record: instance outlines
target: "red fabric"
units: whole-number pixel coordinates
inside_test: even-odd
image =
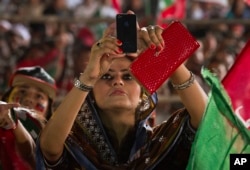
[[[79,38],[82,42],[83,45],[87,47],[91,47],[95,42],[95,38],[93,33],[89,28],[85,27],[84,27],[80,29],[78,33],[77,38]]]
[[[184,19],[186,15],[186,0],[175,0],[171,5],[166,7],[162,12],[161,10],[158,20],[158,24],[162,26],[162,27],[166,27],[168,25],[162,20],[169,19]]]
[[[250,6],[250,0],[244,0],[245,3],[249,6]]]
[[[48,64],[58,57],[59,53],[60,52],[56,49],[52,49],[54,50],[51,50],[48,54],[41,58],[27,59],[25,59],[21,61],[18,63],[17,64],[16,68],[24,67],[28,67],[38,65],[42,67],[46,66]]]
[[[250,71],[249,67],[250,59],[250,40],[249,40],[244,47],[239,55],[238,55],[234,64],[225,77],[222,82],[227,92],[231,99],[234,110],[235,108],[235,113],[248,129],[250,129]]]
[[[112,0],[113,8],[115,8],[118,14],[119,13],[121,12],[120,2],[117,0]]]
[[[18,154],[14,146],[15,146],[15,138],[13,133],[12,130],[7,130],[0,128],[0,168],[2,165],[3,170],[29,170],[31,169],[27,163],[23,160],[21,158]]]

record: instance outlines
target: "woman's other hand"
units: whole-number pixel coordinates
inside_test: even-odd
[[[144,51],[148,48],[150,48],[154,50],[156,50],[156,52],[159,52],[163,50],[165,45],[164,40],[162,36],[163,28],[157,25],[150,25],[146,27],[142,27],[138,32],[138,52],[140,53]]]

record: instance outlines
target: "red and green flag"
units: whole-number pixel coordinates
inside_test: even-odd
[[[227,92],[230,97],[234,111],[235,114],[240,120],[244,125],[244,126],[250,130],[250,71],[249,67],[250,59],[250,40],[249,40],[239,54],[236,59],[234,64],[229,71],[225,77],[222,81],[222,83]]]
[[[250,39],[236,58],[235,62],[221,83],[215,76],[205,69],[202,70],[202,74],[204,78],[210,86],[211,90],[209,94],[209,101],[202,121],[197,133],[192,149],[189,162],[187,169],[190,170],[210,170],[211,168],[217,170],[230,170],[230,154],[239,154],[243,157],[250,153],[250,71],[249,67],[250,59]],[[239,162],[235,162],[236,165]],[[250,159],[248,161],[250,164]]]
[[[160,0],[160,12],[157,19],[158,19],[158,24],[166,28],[167,24],[164,20],[169,19],[179,19],[177,20],[184,19],[186,16],[186,0]]]

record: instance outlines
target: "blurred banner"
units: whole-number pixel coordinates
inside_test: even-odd
[[[193,0],[199,2],[213,3],[224,6],[228,6],[229,4],[228,0]]]
[[[249,65],[250,61],[250,39],[237,57],[236,61],[222,81],[222,83],[227,92],[231,99],[232,104],[236,115],[242,122],[246,128],[250,129],[250,69]]]
[[[184,19],[186,16],[186,0],[160,0],[159,4],[160,12],[158,16],[158,24],[165,28],[167,25],[167,23],[164,23],[164,20],[167,19]]]

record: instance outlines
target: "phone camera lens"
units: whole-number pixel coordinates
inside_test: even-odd
[[[127,21],[125,21],[124,24],[125,27],[129,27],[129,22]]]

